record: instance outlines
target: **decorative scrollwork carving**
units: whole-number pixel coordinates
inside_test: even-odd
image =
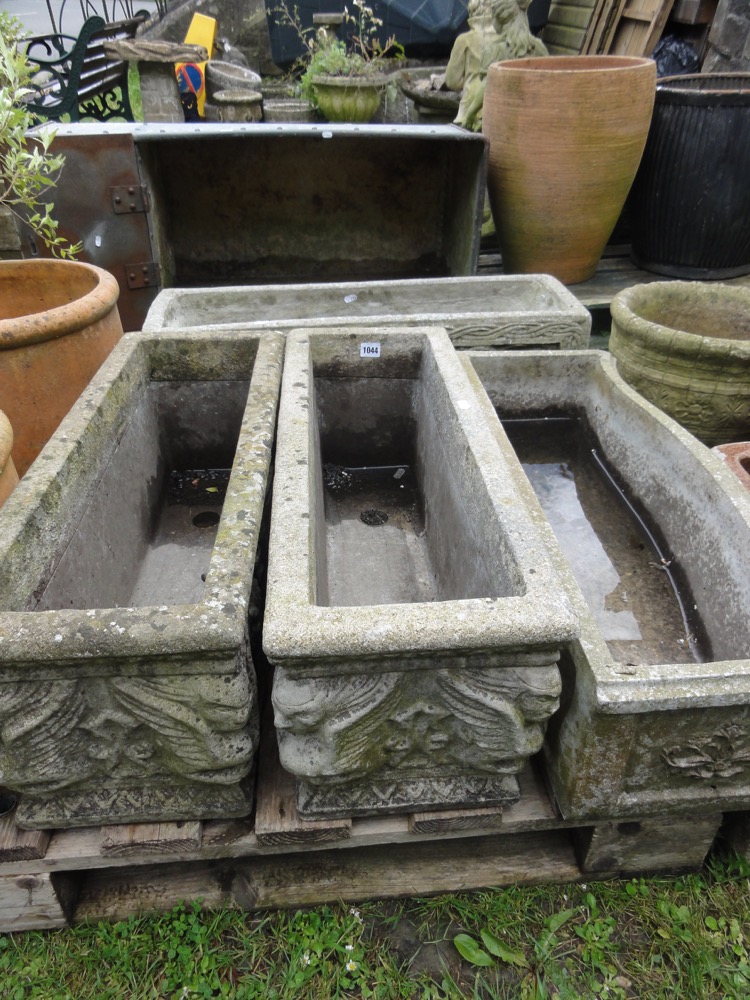
[[[683,773],[687,776],[709,781],[731,778],[750,767],[750,742],[746,728],[738,724],[729,724],[703,740],[672,747],[662,752],[662,757],[669,768]]]

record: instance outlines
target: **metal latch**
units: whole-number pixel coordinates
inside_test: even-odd
[[[153,287],[158,288],[160,279],[160,271],[159,264],[153,261],[147,261],[126,265],[127,282],[129,290],[135,290],[148,287]]]
[[[116,186],[110,188],[114,213],[119,214],[144,213],[149,211],[149,205],[148,192],[144,185],[134,185]]]

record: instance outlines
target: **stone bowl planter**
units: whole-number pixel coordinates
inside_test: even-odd
[[[288,336],[277,445],[263,646],[274,665],[273,704],[282,766],[297,777],[297,806],[302,816],[346,816],[509,803],[520,797],[517,774],[539,748],[559,694],[558,649],[576,633],[576,624],[532,524],[509,483],[504,463],[481,418],[476,398],[444,330],[383,328],[294,331]]]
[[[247,90],[219,90],[205,103],[204,112],[206,120],[230,123],[259,122],[263,119],[263,99],[261,91]]]
[[[23,476],[86,385],[123,334],[117,307],[119,287],[114,277],[102,269],[88,264],[50,259],[0,261],[0,401],[14,429],[15,439],[13,457],[19,475]]]
[[[750,289],[709,283],[675,281],[649,283],[622,290],[612,301],[612,331],[609,345],[622,377],[640,393],[709,445],[747,438],[750,431]]]
[[[653,108],[656,74],[654,60],[615,56],[554,56],[511,60],[493,64],[489,69],[484,101],[483,132],[489,140],[488,191],[505,273],[549,273],[568,285],[590,279],[622,209],[643,153]]]
[[[386,84],[385,76],[368,78],[324,76],[313,76],[312,82],[318,104],[323,115],[328,121],[338,122],[366,123],[371,121],[380,106],[383,91]]]
[[[5,414],[0,410],[0,508],[8,498],[19,481],[11,453],[13,445],[13,434],[11,425]]]
[[[581,621],[581,635],[563,653],[561,709],[549,725],[544,749],[548,775],[563,817],[581,819],[634,817],[622,832],[636,834],[639,816],[673,817],[672,832],[664,825],[678,867],[680,843],[700,817],[719,827],[722,810],[747,810],[750,803],[750,496],[718,456],[628,386],[607,353],[587,352],[464,352],[459,358],[486,390],[486,419],[538,418],[535,444],[544,444],[551,416],[566,416],[595,435],[584,447],[588,457],[593,447],[617,482],[614,489],[605,476],[601,505],[588,520],[606,544],[613,535],[611,512],[626,509],[622,493],[631,500],[621,548],[626,570],[603,587],[599,607],[612,619],[628,618],[638,597],[645,612],[638,638],[606,629],[571,572],[576,566],[562,551],[546,511],[555,506],[559,493],[539,491],[544,509],[531,485],[540,468],[521,466],[498,420],[497,438],[515,484],[526,502]],[[668,569],[682,598],[684,621],[678,611],[676,631],[669,630],[647,595],[664,580]],[[659,545],[647,542],[644,562],[635,574],[632,558],[641,543],[632,542],[633,506]],[[560,468],[560,457],[550,453],[540,460],[567,490],[582,487],[575,467]],[[564,529],[573,523],[569,507],[559,507]],[[572,554],[577,561],[583,548],[573,536]],[[583,565],[583,584],[588,586],[594,574]]]
[[[197,331],[190,335],[128,336],[121,341],[0,512],[0,784],[20,794],[17,823],[30,828],[60,828],[112,823],[153,822],[248,815],[253,805],[252,773],[258,738],[258,710],[248,622],[255,559],[272,448],[283,352],[283,338],[243,333],[202,335]]]

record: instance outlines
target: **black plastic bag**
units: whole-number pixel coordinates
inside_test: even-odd
[[[696,73],[700,71],[700,61],[697,54],[690,44],[675,36],[671,35],[662,38],[655,48],[652,56],[656,62],[657,78]]]

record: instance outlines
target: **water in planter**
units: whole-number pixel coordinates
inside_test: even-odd
[[[69,537],[61,540],[55,566],[35,609],[130,607],[191,604],[201,601],[248,393],[248,382],[151,382],[130,415],[120,441],[97,482],[96,489]]]
[[[501,416],[502,422],[577,581],[614,658],[626,664],[648,664],[702,661],[700,624],[690,612],[694,604],[672,571],[670,554],[660,547],[655,534],[628,500],[616,477],[600,457],[600,449],[583,421],[575,418],[508,419]]]

